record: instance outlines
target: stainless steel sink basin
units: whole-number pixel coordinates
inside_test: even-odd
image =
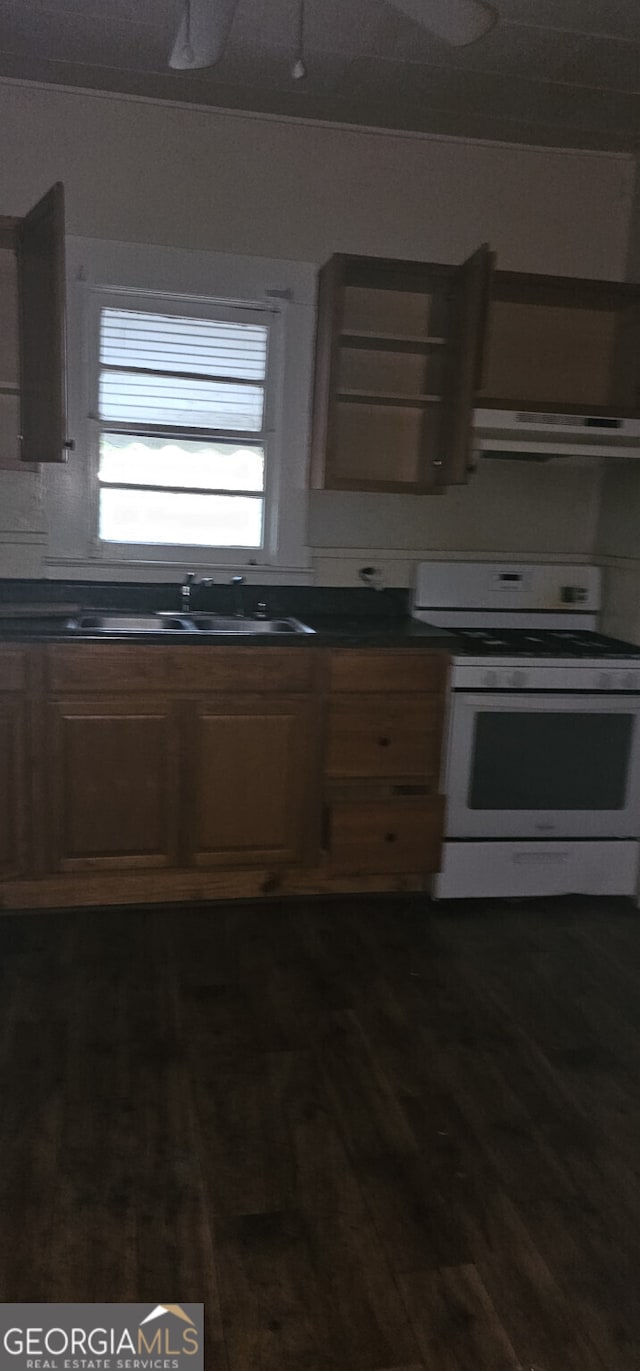
[[[90,633],[121,634],[155,633],[161,632],[188,631],[192,626],[188,620],[177,615],[153,614],[130,615],[113,613],[98,613],[80,616],[75,622],[76,631]]]
[[[194,613],[184,622],[189,622],[199,632],[209,634],[232,635],[313,635],[314,630],[295,618],[260,619],[200,613]]]
[[[293,618],[257,619],[201,613],[195,613],[187,616],[164,611],[149,614],[131,615],[112,613],[84,614],[69,624],[77,633],[119,635],[170,633],[176,632],[234,636],[243,635],[284,635],[313,634],[314,630]]]

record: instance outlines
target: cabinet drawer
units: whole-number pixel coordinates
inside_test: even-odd
[[[26,655],[24,650],[16,648],[9,648],[1,647],[0,652],[0,691],[16,691],[24,689],[26,681]]]
[[[329,706],[328,751],[327,774],[334,778],[413,777],[435,781],[438,773],[442,724],[442,708],[440,698],[432,696],[421,698],[415,695],[390,694],[377,697],[369,696],[362,700],[351,697],[334,697]]]
[[[430,798],[393,798],[373,802],[335,801],[331,806],[329,817],[329,863],[331,871],[358,874],[367,874],[388,872],[429,873],[438,870],[441,846],[444,802],[441,796]]]
[[[139,689],[178,692],[203,691],[298,691],[310,689],[313,681],[313,655],[309,650],[250,647],[236,649],[188,642],[178,647],[151,644],[142,646],[132,643],[76,644],[51,646],[46,651],[48,685],[52,691],[64,693],[79,691],[120,692]]]
[[[120,693],[139,689],[150,690],[166,690],[169,684],[169,651],[160,645],[141,646],[131,643],[75,643],[47,647],[45,653],[47,686],[53,691],[63,693],[81,691],[106,693],[113,691]]]
[[[338,649],[330,653],[330,689],[334,692],[374,693],[379,692],[430,693],[444,691],[448,659],[446,653],[426,650],[356,649]]]
[[[314,682],[315,653],[306,648],[242,647],[202,646],[186,644],[169,650],[170,685],[172,689],[181,691],[232,692],[238,691],[262,694],[266,692],[295,692],[311,690]]]

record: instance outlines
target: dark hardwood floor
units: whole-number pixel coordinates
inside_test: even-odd
[[[640,915],[623,901],[435,908],[418,899],[360,899],[227,907],[8,916],[0,921],[0,1299],[26,1301],[205,1301],[209,1371],[639,1371],[640,1362]]]

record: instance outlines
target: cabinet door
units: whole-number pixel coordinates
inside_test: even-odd
[[[438,485],[445,486],[467,482],[468,477],[473,410],[477,393],[481,385],[484,348],[495,256],[484,243],[459,269],[455,295],[454,316],[447,359],[447,381],[443,397],[441,449],[436,461]]]
[[[344,289],[345,257],[341,254],[335,254],[319,273],[318,300],[311,444],[311,485],[317,488],[332,488],[340,473],[335,471],[335,405],[332,398],[337,389],[340,354],[340,333],[342,322],[341,296]]]
[[[49,705],[48,730],[49,803],[51,816],[51,867],[56,871],[101,870],[165,867],[177,864],[179,825],[179,756],[180,728],[177,704],[162,698],[147,700],[138,696],[96,696],[52,700]]]
[[[0,877],[7,877],[22,874],[24,867],[25,811],[25,756],[24,717],[22,701],[14,697],[0,696]]]
[[[312,858],[320,823],[321,799],[317,760],[315,714],[312,701],[301,697],[212,696],[192,704],[188,771],[186,776],[187,828],[191,862],[199,866],[288,865]]]
[[[0,470],[20,470],[19,418],[20,404],[19,369],[18,287],[15,245],[9,232],[2,233],[2,220],[0,220]]]
[[[67,460],[66,338],[64,235],[64,191],[61,183],[57,183],[20,223],[18,230],[19,304],[20,310],[20,385],[22,442],[21,457],[24,462],[63,462]]]

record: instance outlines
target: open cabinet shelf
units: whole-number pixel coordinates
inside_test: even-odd
[[[342,330],[340,336],[344,345],[366,349],[398,349],[418,352],[444,346],[446,342],[445,337],[425,337],[418,335],[391,333],[385,333],[380,331],[350,330]]]
[[[312,484],[319,488],[432,492],[467,479],[471,422],[488,294],[492,255],[484,247],[461,267],[397,260],[334,255],[320,273],[312,445]]]
[[[339,390],[338,395],[339,400],[351,400],[355,402],[366,401],[383,404],[398,404],[408,407],[420,406],[424,404],[441,404],[442,396],[430,394],[414,394],[403,392],[384,392],[360,390]]]

